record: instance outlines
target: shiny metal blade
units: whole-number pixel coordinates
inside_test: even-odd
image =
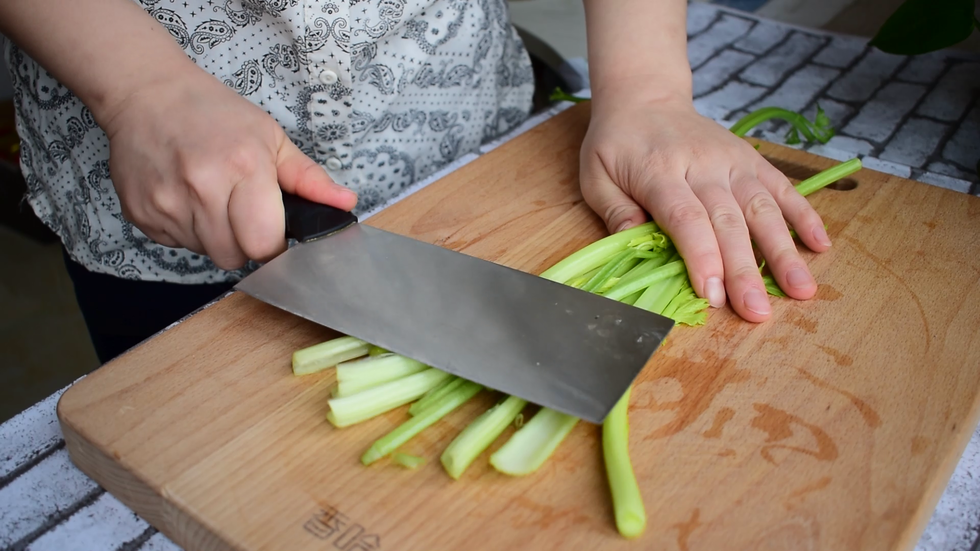
[[[600,424],[672,328],[672,319],[499,265],[358,223],[333,235],[295,246],[241,281],[236,288],[270,304],[320,324],[486,386]]]

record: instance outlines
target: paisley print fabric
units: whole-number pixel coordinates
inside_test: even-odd
[[[406,187],[521,123],[529,114],[534,79],[528,56],[510,21],[504,0],[141,0],[142,7],[167,31],[193,61],[274,117],[298,146],[326,169],[334,180],[359,192],[358,214],[400,193]],[[9,40],[2,46],[14,85],[18,130],[22,140],[21,166],[29,188],[28,201],[45,223],[58,233],[72,257],[90,270],[135,279],[189,283],[233,281],[246,273],[220,271],[204,256],[155,244],[123,218],[108,168],[108,141],[87,108],[69,91]]]

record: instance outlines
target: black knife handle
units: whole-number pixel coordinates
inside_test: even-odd
[[[352,213],[330,206],[313,202],[295,195],[283,192],[282,196],[285,213],[286,237],[295,239],[302,242],[331,234],[346,228],[358,221],[357,217]]]

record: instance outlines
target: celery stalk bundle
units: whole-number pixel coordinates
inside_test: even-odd
[[[360,459],[366,466],[390,456],[391,462],[412,470],[422,464],[424,459],[398,451],[399,447],[470,400],[483,389],[479,384],[457,377],[352,337],[338,338],[293,353],[293,372],[301,376],[336,366],[337,385],[329,402],[328,422],[343,428],[372,418],[411,402],[408,419],[372,444]],[[670,317],[680,324],[695,326],[706,323],[708,301],[697,296],[688,278],[685,264],[668,236],[651,221],[592,243],[546,270],[541,277]],[[640,536],[647,525],[644,505],[628,454],[628,390],[602,425],[602,446],[618,532],[628,539]],[[542,408],[489,457],[490,466],[510,476],[526,476],[541,467],[578,423],[578,418],[546,408]],[[440,462],[452,479],[459,479],[470,465],[520,417],[528,402],[515,396],[506,396],[468,425],[441,454]],[[809,194],[861,168],[858,160],[836,166],[796,186],[803,195]],[[763,278],[771,294],[783,294],[771,276]]]

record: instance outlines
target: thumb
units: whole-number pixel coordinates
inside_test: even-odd
[[[324,204],[348,211],[354,208],[358,199],[355,192],[334,182],[322,167],[313,161],[284,135],[278,152],[276,164],[279,186],[284,191],[318,203]]]
[[[599,174],[591,174],[584,170],[581,179],[581,191],[586,202],[604,221],[610,233],[616,233],[638,225],[647,221],[647,213],[620,187],[612,181],[604,170]]]

